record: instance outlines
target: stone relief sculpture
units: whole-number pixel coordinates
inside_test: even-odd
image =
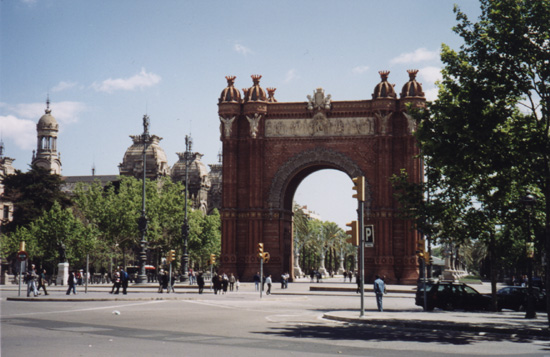
[[[231,134],[232,130],[232,124],[236,117],[234,116],[231,118],[227,118],[227,119],[220,116],[219,118],[221,122],[220,127],[220,131],[222,136],[223,135],[227,138],[229,138]]]
[[[384,116],[381,112],[377,112],[376,114],[375,112],[376,117],[379,119],[380,125],[380,133],[383,134],[383,135],[388,133],[389,131],[389,117],[390,119],[392,113],[391,112],[385,115]]]
[[[246,117],[250,125],[250,133],[252,138],[256,138],[258,131],[259,122],[261,118],[261,114],[255,113],[253,117],[247,116]]]
[[[416,130],[416,121],[413,116],[410,115],[404,112],[403,114],[407,120],[407,125],[408,133],[411,134]]]

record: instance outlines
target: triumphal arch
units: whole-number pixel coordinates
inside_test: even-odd
[[[236,273],[243,281],[250,280],[259,269],[258,243],[262,242],[271,256],[269,263],[264,265],[265,271],[277,280],[283,272],[293,273],[293,220],[292,203],[295,192],[301,181],[313,172],[324,169],[336,169],[351,177],[366,176],[367,206],[364,223],[375,225],[375,245],[365,249],[365,270],[366,282],[372,281],[373,274],[385,275],[389,283],[414,283],[419,276],[415,252],[418,235],[409,222],[399,218],[397,208],[389,178],[405,168],[412,179],[418,182],[422,181],[422,166],[413,134],[417,122],[406,112],[410,106],[425,106],[425,97],[420,84],[415,80],[418,70],[408,70],[410,79],[404,86],[398,98],[393,85],[388,82],[389,71],[380,71],[381,81],[375,87],[371,99],[347,101],[336,101],[320,87],[303,96],[306,101],[292,102],[278,102],[275,98],[275,87],[263,89],[260,85],[261,75],[252,75],[253,85],[240,91],[235,88],[235,76],[227,76],[227,87],[222,91],[218,104],[223,157],[222,206],[221,210],[222,232],[221,271]],[[325,190],[331,190],[328,182]]]

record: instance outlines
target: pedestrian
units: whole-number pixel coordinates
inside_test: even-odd
[[[222,276],[222,288],[223,294],[226,294],[228,290],[229,280],[228,276],[224,273]]]
[[[118,294],[119,292],[121,281],[119,268],[117,268],[114,273],[113,276],[112,280],[113,284],[112,289],[110,293],[113,294],[113,293]],[[115,291],[116,288],[116,293]]]
[[[383,310],[383,303],[382,305],[383,299],[383,294],[384,294],[386,290],[384,281],[381,279],[379,275],[376,275],[376,278],[374,282],[374,291],[376,295],[376,299],[378,310],[378,311],[382,312]]]
[[[255,291],[259,291],[259,286],[261,281],[259,272],[258,272],[253,276],[253,280],[255,285]]]
[[[265,283],[266,283],[268,288],[267,289],[266,295],[270,295],[271,293],[272,280],[271,275],[268,275],[266,279],[265,278]]]
[[[233,273],[232,272],[229,278],[229,289],[232,293],[234,291],[234,287],[235,285],[236,279]]]
[[[36,272],[35,265],[33,264],[32,263],[31,267],[25,276],[25,280],[24,280],[27,284],[27,297],[31,296],[30,295],[31,290],[32,291],[35,297],[39,295],[36,285],[37,280],[38,276]]]
[[[161,278],[161,291],[159,292],[163,293],[163,290],[166,289],[168,294],[170,292],[169,288],[169,284],[170,278],[168,274],[168,271],[165,270]]]
[[[174,292],[175,294],[175,288],[176,277],[176,273],[174,272],[172,272],[172,275],[170,279],[170,285],[169,292]]]
[[[285,289],[286,275],[284,272],[281,276],[281,289]]]
[[[122,287],[124,296],[125,294],[126,296],[129,280],[129,276],[127,272],[123,269],[121,269],[120,272],[120,280]],[[118,290],[117,288],[117,292],[118,294]]]
[[[237,279],[235,284],[236,288],[237,293],[239,290],[240,283],[239,279]]]
[[[202,294],[203,292],[204,287],[205,283],[202,271],[201,270],[198,274],[197,279],[197,283],[199,291],[199,294]]]
[[[46,269],[42,269],[44,270],[38,275],[38,286],[37,291],[41,290],[39,289],[42,288],[43,290],[45,295],[49,295],[46,288],[47,279],[46,276]]]
[[[356,278],[357,288],[356,293],[360,293],[361,287],[361,278],[359,272],[356,273]]]
[[[159,285],[158,292],[158,293],[162,293],[163,291],[163,281],[164,271],[163,269],[159,269],[159,272],[157,276],[157,281]]]
[[[66,293],[66,295],[70,295],[71,290],[75,295],[77,294],[76,289],[76,284],[77,282],[75,277],[75,273],[76,272],[72,271],[69,273],[68,280],[68,289]]]

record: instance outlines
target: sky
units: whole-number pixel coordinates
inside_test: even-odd
[[[91,175],[92,166],[97,176],[118,174],[118,166],[132,141],[129,136],[143,133],[142,118],[145,113],[150,117],[150,133],[164,138],[160,143],[171,166],[178,160],[176,153],[185,151],[185,134],[193,138],[193,151],[203,153],[204,164],[216,164],[221,147],[217,103],[221,92],[227,85],[225,76],[234,74],[236,88],[252,87],[251,74],[262,74],[261,87],[277,87],[275,97],[280,102],[305,102],[317,87],[322,87],[333,101],[370,99],[374,88],[381,79],[377,71],[390,70],[389,82],[394,83],[397,93],[408,80],[407,69],[419,69],[417,79],[422,85],[428,101],[437,98],[436,82],[440,77],[441,64],[439,54],[442,43],[458,50],[462,41],[451,29],[457,22],[452,10],[455,3],[474,21],[480,15],[479,2],[472,0],[402,0],[282,1],[246,0],[234,1],[58,0],[0,0],[0,136],[4,146],[4,156],[14,158],[14,168],[24,171],[28,170],[36,144],[36,123],[43,114],[49,96],[51,109],[60,126],[58,141],[63,176]],[[357,219],[351,179],[341,172],[325,170],[311,174],[300,185],[293,199],[320,215],[323,220],[332,221],[345,228],[345,223]]]

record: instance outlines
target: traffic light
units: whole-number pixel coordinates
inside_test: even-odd
[[[351,197],[356,198],[357,198],[358,201],[364,202],[365,200],[365,178],[364,176],[360,176],[358,177],[352,178],[353,183],[354,182],[355,186],[353,186],[353,190],[357,191],[358,192]]]
[[[258,255],[260,259],[264,259],[264,244],[262,243],[258,243]]]
[[[265,252],[264,254],[263,252],[263,257],[264,263],[268,264],[267,263],[269,262],[270,256],[269,252]]]
[[[211,254],[210,257],[210,265],[214,265],[216,262],[216,256],[215,254]]]
[[[417,242],[417,245],[416,254],[419,258],[424,259],[426,258],[427,253],[425,250],[425,239],[421,238],[419,238]]]
[[[167,253],[166,260],[169,263],[175,260],[176,260],[176,254],[175,250],[171,250]]]
[[[359,246],[359,225],[357,221],[353,221],[351,222],[346,224],[346,226],[350,227],[351,229],[345,232],[349,235],[352,237],[345,240],[349,243],[350,243],[355,246]]]

